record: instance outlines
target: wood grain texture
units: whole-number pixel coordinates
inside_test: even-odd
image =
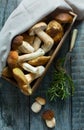
[[[45,106],[43,106],[41,112],[40,110],[39,114],[37,114],[33,113],[30,109],[30,130],[38,129],[41,130],[46,130],[50,129],[46,127],[45,123],[42,118],[42,114],[45,110],[50,109],[54,111],[56,120],[56,127],[52,129],[55,130],[71,130],[71,102],[70,104],[71,100],[70,99],[64,100],[66,101],[58,100],[55,102],[51,102],[49,101],[47,96],[46,93],[47,90],[50,85],[50,84],[52,80],[53,72],[54,72],[53,63],[52,65],[47,73],[47,74],[43,80],[43,81],[40,86],[39,90],[36,90],[35,94],[31,97],[30,102],[30,106],[31,106],[37,96],[40,96],[45,98],[47,102]]]
[[[0,130],[29,130],[29,97],[24,96],[19,90],[19,89],[14,86],[13,85],[8,83],[7,81],[0,79]],[[4,26],[5,22],[6,21],[8,17],[21,1],[15,0],[0,0],[0,29]]]
[[[76,45],[73,51],[72,56],[72,63],[71,67],[72,73],[72,77],[75,84],[75,93],[72,99],[72,130],[84,130],[84,21],[82,21],[79,25],[78,23],[76,27],[78,28],[78,34],[79,34],[77,38]]]

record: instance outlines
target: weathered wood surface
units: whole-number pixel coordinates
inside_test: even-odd
[[[84,95],[83,80],[84,76],[83,73],[84,69],[83,64],[84,64],[83,57],[83,45],[84,47],[83,43],[84,37],[83,38],[84,30],[84,24],[83,21],[81,25],[81,23],[77,25],[77,26],[80,31],[78,39],[72,54],[71,70],[73,79],[75,83],[76,87],[75,95],[74,95],[72,99],[71,98],[66,100],[67,101],[57,101],[53,103],[50,103],[47,98],[46,95],[46,90],[48,87],[52,78],[53,68],[53,64],[52,64],[39,88],[34,94],[33,96],[29,97],[24,96],[19,90],[19,89],[7,82],[7,81],[0,79],[0,130],[38,130],[36,129],[43,130],[48,130],[48,129],[43,121],[41,117],[43,111],[47,109],[51,109],[54,110],[56,118],[57,125],[56,126],[53,130],[84,130]],[[11,13],[17,6],[21,1],[22,0],[0,0],[0,31],[8,17]],[[41,96],[46,98],[47,102],[48,103],[44,106],[39,114],[36,114],[31,111],[31,105],[34,101],[36,96]],[[60,52],[60,55],[63,55],[66,51],[68,47],[69,40],[70,38],[68,37],[65,43],[65,44]]]
[[[72,55],[72,62],[71,67],[72,75],[75,85],[75,93],[72,99],[72,129],[75,130],[84,130],[84,21],[82,21],[79,25],[78,23],[76,27],[78,28],[79,32],[78,31],[78,36],[75,48],[74,49]]]

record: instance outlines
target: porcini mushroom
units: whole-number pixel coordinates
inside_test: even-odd
[[[39,37],[38,39],[37,35],[34,40],[33,45],[32,45],[35,51],[39,49],[41,44],[41,41]]]
[[[10,68],[8,66],[4,68],[2,72],[2,76],[5,77],[9,78],[13,78],[12,72]]]
[[[29,36],[28,32],[25,32],[20,35],[23,36],[25,42],[26,40],[29,44],[30,42],[30,45],[32,45],[34,41],[35,37],[33,36]]]
[[[36,97],[35,100],[41,105],[45,105],[46,104],[46,100],[42,97],[38,96],[40,97]]]
[[[34,52],[34,48],[28,43],[29,42],[23,41],[23,36],[19,36],[21,35],[17,36],[12,40],[12,41],[11,45],[13,50],[17,50],[17,49],[21,51],[23,53],[30,53]]]
[[[71,23],[73,20],[73,16],[67,12],[61,12],[59,13],[54,17],[56,21],[57,21],[62,24],[69,23]]]
[[[13,75],[18,84],[18,86],[22,92],[26,95],[31,95],[32,94],[32,90],[31,87],[28,82],[23,72],[20,68],[13,68]]]
[[[20,63],[20,66],[25,70],[29,72],[37,74],[35,73],[39,73],[39,70],[43,69],[45,67],[41,66],[33,67],[33,66],[25,62],[24,63]]]
[[[11,69],[12,68],[17,67],[17,64],[20,62],[22,62],[30,60],[36,58],[36,57],[41,56],[45,54],[44,50],[40,48],[41,49],[39,49],[36,51],[32,53],[28,54],[21,55],[19,56],[17,51],[10,51],[7,59],[7,62]]]
[[[46,104],[46,100],[45,99],[41,97],[38,97],[34,100],[36,101],[32,104],[31,109],[33,112],[37,113],[41,110],[42,106]]]
[[[42,76],[43,72],[44,74],[45,68],[43,67],[44,66],[38,68],[39,71],[35,74],[33,73],[26,74],[25,76],[29,84],[36,79],[41,76]]]
[[[44,43],[42,46],[42,48],[45,52],[46,53],[51,49],[54,43],[54,40],[46,33],[43,31],[47,28],[47,24],[45,22],[42,22],[38,23],[31,28],[29,32],[30,37],[31,36],[36,34]]]
[[[48,34],[53,38],[55,43],[58,43],[61,39],[62,38],[64,33],[63,28],[61,24],[54,20],[50,21],[47,27],[46,32]]]
[[[18,57],[18,61],[21,62],[30,60],[38,57],[39,56],[41,56],[45,54],[44,50],[40,48],[38,50],[29,54],[25,54]]]
[[[8,56],[7,61],[9,68],[14,69],[12,68],[18,67],[18,63],[17,65],[18,61],[17,58],[18,60],[18,52],[16,51],[10,51]]]
[[[54,112],[52,110],[48,109],[49,110],[45,110],[42,115],[42,117],[44,120],[47,126],[47,127],[51,128],[55,127],[56,123],[55,117],[54,116]]]
[[[36,58],[28,61],[29,64],[35,66],[44,65],[48,62],[51,57],[52,56],[40,56]]]

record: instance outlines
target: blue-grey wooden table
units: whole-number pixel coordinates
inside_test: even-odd
[[[58,100],[55,102],[50,103],[47,99],[46,94],[46,90],[48,87],[52,79],[53,67],[53,62],[52,64],[46,75],[43,80],[39,88],[34,94],[33,96],[29,97],[23,95],[19,90],[19,89],[12,85],[6,81],[0,78],[0,130],[44,130],[48,130],[41,117],[42,114],[44,110],[48,109],[52,109],[55,113],[56,121],[56,127],[52,129],[55,130],[84,130],[84,59],[84,21],[80,21],[79,23],[78,21],[74,24],[73,28],[78,28],[78,35],[75,47],[74,48],[71,57],[71,62],[68,66],[69,71],[73,79],[75,86],[75,93],[73,97],[71,97],[64,101]],[[11,13],[17,6],[21,1],[22,0],[0,0],[0,31],[8,17]],[[38,114],[33,113],[31,110],[31,105],[34,101],[36,96],[41,96],[46,98],[47,102],[47,103]],[[60,56],[67,52],[68,46],[69,41],[70,43],[70,34],[65,41],[64,45],[60,51],[59,57]]]

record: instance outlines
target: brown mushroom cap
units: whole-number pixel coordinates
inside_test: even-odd
[[[33,36],[29,36],[27,32],[26,32],[21,35],[24,37],[24,41],[26,41],[31,44],[33,44],[35,37]]]
[[[12,78],[13,77],[11,69],[7,66],[7,67],[4,68],[2,72],[2,76],[9,78]]]
[[[29,30],[29,34],[30,36],[35,35],[35,30],[42,29],[40,30],[45,30],[47,28],[47,24],[45,22],[41,22],[36,24]]]
[[[73,20],[72,14],[71,16],[69,13],[60,13],[55,16],[55,20],[56,20],[61,23],[71,23]]]
[[[13,71],[13,75],[17,82],[18,80],[20,84],[27,84],[27,81],[24,74],[22,70],[18,68],[14,68]]]
[[[40,56],[36,58],[28,61],[28,63],[34,66],[44,65],[48,62],[51,57],[52,56]]]
[[[35,100],[41,105],[45,105],[46,104],[46,100],[45,99],[41,97],[37,97]]]
[[[31,95],[32,92],[31,89],[30,85],[29,85],[25,76],[23,72],[20,68],[14,68],[13,71],[13,76],[17,82],[18,84],[18,86],[22,92],[26,95]]]
[[[11,68],[15,68],[17,65],[18,58],[18,54],[17,51],[10,51],[7,59],[8,66]]]
[[[47,27],[46,32],[48,34],[53,38],[56,43],[60,41],[63,35],[64,34],[62,25],[56,21],[55,20],[51,20],[53,21],[50,21]]]
[[[23,40],[23,36],[19,35],[17,36],[12,40],[11,47],[13,50],[17,50],[18,47],[22,44]]]
[[[47,110],[43,112],[42,117],[44,120],[51,120],[54,116],[54,112],[51,110]]]

